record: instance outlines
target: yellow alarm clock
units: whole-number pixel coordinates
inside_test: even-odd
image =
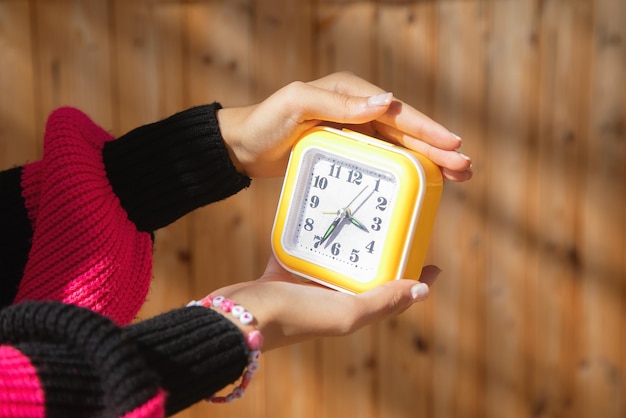
[[[350,293],[360,293],[391,280],[402,279],[419,279],[443,188],[443,179],[439,167],[421,154],[356,132],[325,127],[317,127],[305,134],[292,149],[274,222],[271,241],[274,254],[281,265],[294,274],[334,289]]]

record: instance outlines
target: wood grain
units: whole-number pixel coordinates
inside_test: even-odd
[[[465,185],[447,182],[427,260],[443,268],[430,299],[399,316],[346,337],[305,343],[268,353],[262,361],[261,370],[245,398],[227,407],[198,404],[176,416],[336,418],[351,416],[370,418],[622,417],[626,415],[626,10],[622,0],[431,0],[425,1],[263,0],[0,0],[0,165],[2,169],[39,158],[46,116],[58,105],[77,106],[115,136],[193,105],[220,101],[225,107],[256,103],[293,80],[309,80],[333,71],[350,70],[376,83],[463,137],[461,152],[473,156],[474,179]],[[255,179],[249,190],[201,209],[156,233],[154,283],[138,320],[183,304],[225,284],[259,277],[270,254],[269,235],[282,179]]]
[[[34,58],[30,51],[34,49],[34,41],[32,37],[32,10],[28,2],[0,2],[0,163],[0,169],[6,169],[29,160],[36,160],[41,154],[41,123],[37,122],[38,112],[35,76],[36,72]]]

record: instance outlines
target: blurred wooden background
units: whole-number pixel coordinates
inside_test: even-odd
[[[363,330],[350,337],[312,342],[266,354],[260,375],[245,398],[229,406],[196,405],[179,417],[378,418],[584,417],[623,418],[626,414],[626,6],[623,0],[413,0],[0,0],[0,169],[39,158],[46,114],[60,105],[78,106],[116,135],[192,105],[219,100],[226,106],[254,103],[294,79],[309,80],[336,70],[351,70],[383,86],[464,137],[464,152],[474,157],[475,178],[467,184],[447,184],[429,257],[444,270],[430,299],[397,318]],[[255,181],[253,187],[228,200],[193,213],[157,234],[155,279],[141,318],[185,303],[225,283],[253,279],[261,273],[269,253],[269,233],[280,186],[279,180]]]

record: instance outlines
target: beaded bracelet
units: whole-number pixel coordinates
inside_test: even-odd
[[[212,396],[206,399],[207,402],[214,403],[229,403],[243,396],[253,377],[259,368],[260,351],[263,344],[263,337],[260,331],[254,329],[246,335],[246,342],[249,349],[248,363],[244,372],[241,383],[229,394],[225,396]],[[244,325],[252,325],[254,321],[253,315],[240,305],[238,305],[233,301],[222,296],[207,295],[199,301],[191,301],[186,306],[198,306],[219,308],[225,313],[229,313],[239,320]]]

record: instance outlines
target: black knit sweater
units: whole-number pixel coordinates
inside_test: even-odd
[[[197,208],[229,196],[248,186],[251,180],[236,171],[223,142],[216,119],[219,103],[189,109],[158,122],[138,128],[115,140],[76,109],[63,109],[52,114],[47,124],[43,160],[0,172],[0,416],[110,416],[149,417],[175,413],[210,395],[239,378],[246,364],[248,353],[244,337],[232,322],[212,310],[199,307],[180,308],[133,325],[128,324],[144,301],[150,279],[153,232]]]

